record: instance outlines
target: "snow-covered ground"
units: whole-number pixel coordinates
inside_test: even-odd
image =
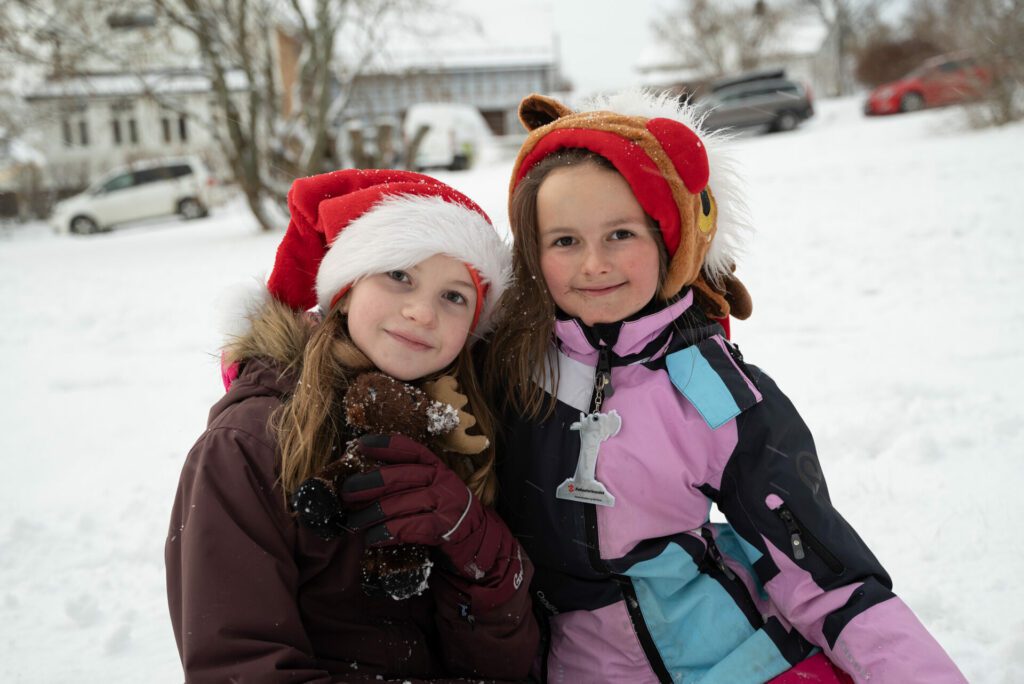
[[[896,588],[974,682],[1024,682],[1024,439],[1017,385],[1024,382],[1024,219],[1024,126],[977,132],[963,129],[957,111],[937,111],[884,119],[864,119],[854,99],[819,103],[819,116],[794,133],[744,138],[738,142],[759,234],[739,272],[756,300],[753,319],[733,326],[747,359],[767,369],[790,395],[815,433],[833,499],[891,572]],[[40,226],[0,231],[0,376],[3,380],[0,439],[0,682],[180,682],[181,675],[166,609],[162,549],[181,460],[203,428],[207,409],[219,396],[217,301],[231,284],[268,271],[280,235],[261,235],[239,204],[201,221],[152,223],[85,238],[55,236]],[[466,173],[445,175],[503,223],[509,159]]]

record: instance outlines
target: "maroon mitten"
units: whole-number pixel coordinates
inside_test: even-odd
[[[493,511],[484,507],[457,475],[426,447],[406,437],[374,435],[358,440],[366,457],[382,462],[381,468],[349,477],[342,485],[341,496],[346,508],[353,509],[348,518],[348,525],[354,529],[366,529],[366,545],[383,547],[405,543],[421,544],[438,548],[448,559],[455,573],[471,582],[498,590],[489,592],[487,603],[497,605],[510,598],[523,582],[522,558],[518,543],[506,526]]]

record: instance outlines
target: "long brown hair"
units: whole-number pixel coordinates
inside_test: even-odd
[[[549,351],[555,320],[555,305],[545,282],[540,265],[540,247],[538,237],[537,198],[541,185],[551,172],[560,169],[589,165],[619,173],[613,164],[603,156],[584,148],[565,148],[548,155],[529,170],[513,191],[510,202],[509,215],[514,237],[513,248],[514,285],[506,291],[498,307],[500,312],[485,363],[485,389],[489,397],[506,402],[519,414],[531,419],[551,416],[555,403],[546,398],[545,386],[551,387],[551,397],[557,394],[558,376],[557,365]],[[659,291],[667,276],[669,258],[656,221],[645,213],[647,223],[659,246]]]
[[[271,419],[277,435],[280,460],[280,483],[286,499],[307,479],[317,473],[345,448],[345,441],[352,436],[347,426],[342,405],[346,390],[356,375],[374,367],[349,337],[346,317],[338,303],[322,321],[317,322],[307,314],[294,311],[272,299],[252,320],[252,330],[232,342],[225,350],[227,362],[240,362],[257,357],[269,358],[285,371],[295,373],[299,382]],[[461,477],[474,494],[486,505],[493,504],[496,488],[496,475],[494,471],[493,414],[483,395],[469,348],[465,346],[451,367],[414,383],[419,384],[445,374],[454,374],[468,400],[465,410],[477,418],[476,429],[492,443],[481,453],[470,456],[442,453],[437,455]]]

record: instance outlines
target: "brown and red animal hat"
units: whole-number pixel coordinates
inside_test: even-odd
[[[748,318],[753,307],[749,294],[733,273],[743,234],[749,230],[745,208],[739,195],[732,163],[722,150],[722,137],[701,130],[699,113],[669,95],[656,96],[644,91],[631,91],[593,100],[577,112],[551,98],[533,93],[521,102],[518,116],[529,133],[514,164],[509,196],[531,168],[548,155],[567,148],[583,148],[605,157],[629,184],[640,206],[656,221],[670,258],[668,275],[659,294],[667,300],[687,286],[692,286],[709,318]]]

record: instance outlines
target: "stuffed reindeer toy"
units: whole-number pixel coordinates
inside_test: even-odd
[[[473,416],[461,410],[469,401],[459,392],[456,380],[450,376],[444,376],[420,389],[379,372],[366,372],[356,377],[347,390],[343,402],[345,418],[355,438],[348,442],[342,455],[300,486],[293,495],[291,503],[301,522],[325,539],[336,538],[350,531],[346,526],[347,512],[342,508],[340,497],[342,485],[349,476],[375,469],[380,464],[365,457],[357,437],[366,434],[396,434],[403,435],[423,444],[446,460],[453,454],[467,456],[480,453],[489,445],[485,436],[465,433],[477,422]],[[420,594],[427,588],[432,563],[426,546],[403,544],[386,547],[366,547],[362,562],[362,586],[369,595],[387,595],[399,600]]]

